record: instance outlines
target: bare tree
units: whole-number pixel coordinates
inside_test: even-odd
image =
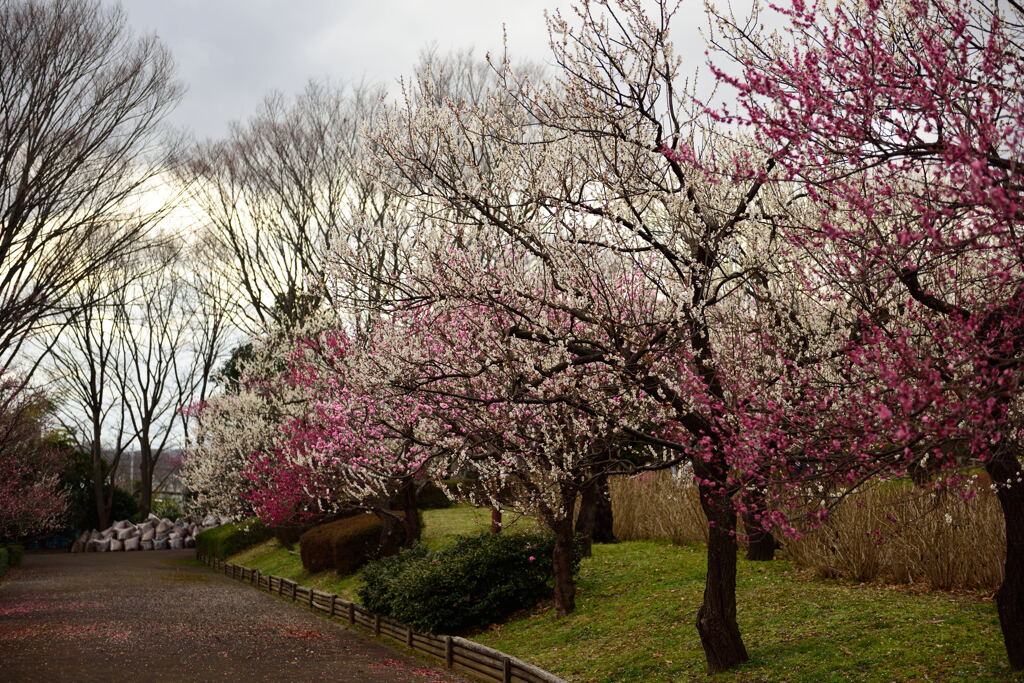
[[[362,142],[359,130],[379,105],[382,93],[378,88],[363,86],[347,89],[313,82],[291,102],[278,92],[267,97],[260,111],[248,122],[235,124],[227,140],[198,145],[180,170],[192,199],[201,211],[207,230],[204,239],[215,259],[210,268],[226,281],[234,283],[238,293],[227,303],[234,307],[234,324],[252,337],[277,325],[288,326],[318,307],[326,295],[323,285],[325,257],[338,237],[359,239],[363,233],[388,224],[393,205],[359,169]]]
[[[45,366],[58,407],[58,416],[65,429],[73,436],[79,448],[90,453],[93,471],[92,482],[98,521],[102,527],[109,526],[113,500],[113,480],[121,458],[134,440],[124,403],[117,387],[123,364],[123,350],[119,341],[123,324],[123,303],[128,283],[136,276],[129,264],[122,263],[120,268],[108,268],[85,279],[70,296],[70,304],[77,310],[54,341]]]
[[[217,329],[203,331],[197,320],[198,308],[189,284],[181,272],[180,244],[163,243],[149,255],[144,277],[131,287],[132,296],[124,298],[120,316],[125,323],[117,328],[120,333],[118,341],[123,361],[118,379],[118,386],[139,451],[140,482],[139,491],[140,514],[147,515],[151,509],[156,465],[177,440],[184,440],[186,416],[184,411],[200,388],[205,386],[214,362],[208,341],[217,335]]]
[[[158,144],[159,122],[180,98],[181,89],[173,79],[173,59],[155,37],[134,38],[127,27],[124,12],[118,7],[106,7],[96,0],[11,0],[0,4],[0,287],[0,368],[9,367],[29,339],[46,324],[58,324],[91,303],[70,295],[90,274],[136,249],[138,242],[161,212],[141,209],[140,195],[155,184],[167,158],[167,149]]]

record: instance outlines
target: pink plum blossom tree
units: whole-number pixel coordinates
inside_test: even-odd
[[[980,461],[995,487],[1004,515],[1007,542],[1004,581],[995,598],[1012,667],[1024,669],[1024,493],[1020,439],[1020,356],[1024,346],[1024,273],[1020,233],[1024,217],[1024,10],[1012,1],[1006,9],[956,0],[917,0],[894,4],[851,0],[828,6],[795,1],[778,10],[788,24],[789,39],[764,34],[722,15],[719,48],[739,61],[740,74],[719,76],[739,89],[740,106],[722,117],[751,126],[761,145],[772,148],[783,179],[798,186],[813,219],[783,226],[793,247],[810,256],[801,262],[808,284],[846,300],[856,331],[845,350],[846,371],[829,386],[806,378],[807,388],[831,414],[824,426],[806,420],[789,434],[815,434],[821,458],[830,458],[852,483],[880,473],[902,473],[912,466],[948,470]]]

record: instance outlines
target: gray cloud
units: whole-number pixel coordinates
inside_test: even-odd
[[[299,91],[309,78],[327,78],[348,83],[364,79],[389,85],[409,73],[423,47],[434,42],[442,51],[473,47],[478,55],[501,49],[503,23],[507,28],[514,57],[547,62],[548,54],[544,9],[568,8],[569,0],[291,0],[130,0],[123,4],[135,32],[156,33],[169,47],[179,65],[179,77],[189,90],[169,122],[203,137],[216,137],[225,133],[229,121],[248,117],[267,93],[275,89],[290,93]],[[703,48],[696,29],[703,15],[702,2],[686,2],[677,23],[676,40],[681,54],[699,60]]]

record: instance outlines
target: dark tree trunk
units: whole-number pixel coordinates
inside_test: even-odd
[[[146,438],[142,437],[140,445],[140,458],[139,509],[140,518],[144,519],[149,515],[152,509],[153,474],[155,467],[152,457],[152,450]]]
[[[736,589],[737,543],[735,535],[736,515],[732,502],[728,497],[701,485],[700,490],[702,507],[709,522],[709,536],[707,548],[707,572],[703,603],[698,611],[697,628],[705,654],[709,675],[727,670],[749,660],[739,629],[736,616]]]
[[[617,542],[614,532],[614,520],[612,504],[608,482],[608,476],[605,472],[598,476],[597,482],[598,486],[598,493],[595,512],[595,519],[592,537],[593,543],[613,543]]]
[[[402,522],[404,537],[403,546],[409,548],[420,542],[422,531],[422,524],[417,504],[415,483],[411,480],[403,484],[400,493],[404,515]]]
[[[381,522],[383,527],[377,553],[380,558],[396,554],[403,546],[405,535],[404,521],[399,515],[387,510],[375,510],[374,513]]]
[[[573,523],[571,516],[551,524],[555,537],[553,557],[554,587],[554,599],[557,616],[566,616],[575,609],[575,598],[576,588],[573,573]]]
[[[110,509],[107,503],[107,498],[104,485],[104,477],[102,457],[99,440],[96,438],[93,443],[92,449],[93,481],[93,491],[97,514],[97,518],[100,529],[107,529],[110,525]]]
[[[596,479],[592,479],[582,490],[580,498],[580,503],[575,525],[575,533],[580,537],[581,547],[581,553],[583,557],[590,557],[592,553],[593,534],[596,522],[597,508],[597,501],[600,494]]]
[[[491,509],[490,534],[499,534],[502,529],[502,514],[501,509],[496,506],[492,506]]]
[[[995,596],[1004,642],[1011,667],[1015,670],[1024,670],[1024,487],[1020,482],[1022,471],[1014,452],[1002,451],[985,463],[986,470],[997,487],[997,495],[1003,512],[1006,534],[1006,551],[1003,582]]]
[[[764,528],[759,519],[764,510],[765,504],[763,496],[758,494],[751,497],[747,502],[747,508],[743,516],[747,546],[746,559],[752,561],[772,561],[778,545],[772,533]]]
[[[576,534],[581,537],[582,547],[582,556],[591,557],[593,543],[615,543],[613,528],[613,517],[607,479],[607,475],[603,473],[590,480],[581,492],[581,499],[576,521]]]

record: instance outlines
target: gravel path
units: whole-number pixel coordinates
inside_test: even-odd
[[[149,681],[208,680],[273,681],[445,682],[461,680],[316,614],[186,561],[195,556],[192,550],[148,552],[26,555],[23,567],[12,570],[0,583],[0,681]]]

